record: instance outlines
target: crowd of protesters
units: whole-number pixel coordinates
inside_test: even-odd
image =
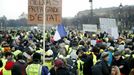
[[[12,30],[9,32],[0,32],[0,75],[134,75],[134,35],[132,32],[131,34],[124,32],[126,33],[120,33],[120,35],[118,39],[116,39],[107,33],[106,32],[102,33],[97,33],[81,32],[73,30],[68,31],[68,35],[64,37],[58,41],[54,41],[53,37],[55,32],[54,28],[53,30],[46,31],[44,38],[45,36],[45,50],[43,50],[43,35],[42,31],[38,30],[35,30],[37,29],[29,31],[19,30],[18,31]]]

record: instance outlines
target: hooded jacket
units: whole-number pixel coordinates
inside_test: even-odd
[[[12,70],[10,71],[12,71],[12,75],[26,75],[26,71],[25,70],[27,65],[25,61],[23,60],[18,60],[13,66]]]
[[[92,67],[92,75],[110,75],[110,70],[111,70],[106,61],[102,60],[102,61],[97,62],[95,66]]]

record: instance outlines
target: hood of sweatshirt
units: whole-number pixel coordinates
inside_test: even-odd
[[[12,61],[7,61],[5,67],[6,70],[11,70],[14,64],[14,62]]]

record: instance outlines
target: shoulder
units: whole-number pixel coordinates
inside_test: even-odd
[[[49,74],[49,70],[47,66],[42,66],[42,74],[44,75],[48,75]]]
[[[57,74],[58,75],[70,75],[69,72],[70,71],[66,68],[59,68],[59,70],[58,68],[56,72]]]
[[[42,66],[42,69],[47,70],[48,70],[48,67],[46,66]]]

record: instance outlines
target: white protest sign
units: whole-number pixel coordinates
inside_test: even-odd
[[[97,25],[93,24],[83,24],[83,31],[85,32],[86,31],[93,32],[97,32]]]
[[[116,24],[116,20],[115,19],[105,18],[101,18],[99,19],[100,23],[100,27],[102,32],[104,32],[104,31],[108,33],[112,32],[108,29],[114,28],[112,27],[117,27]]]
[[[115,27],[111,28],[111,36],[115,37],[114,38],[114,39],[118,39],[119,35],[118,31],[118,27]]]

